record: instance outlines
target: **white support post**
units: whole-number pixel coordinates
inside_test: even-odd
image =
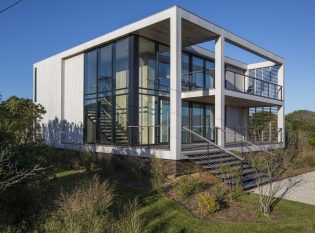
[[[182,45],[182,30],[180,10],[176,7],[170,19],[170,143],[171,159],[177,160],[182,157],[181,150],[181,135],[182,131],[181,120],[181,110],[182,106],[181,97],[181,67]]]
[[[278,107],[278,130],[282,128],[282,134],[279,134],[278,139],[278,141],[283,143],[284,146],[285,142],[285,112],[284,105]],[[281,96],[283,101],[284,101],[285,94],[284,91],[284,78],[285,74],[284,69],[284,64],[283,64],[279,67],[278,74],[278,85],[282,86],[282,90],[281,93],[278,94],[278,96]]]
[[[225,125],[225,79],[224,74],[225,76],[224,65],[224,36],[222,35],[216,39],[215,44],[215,127],[217,127],[221,129],[224,129]],[[224,137],[223,131],[217,131],[218,135],[217,136],[218,141],[218,145],[224,147],[225,142]]]

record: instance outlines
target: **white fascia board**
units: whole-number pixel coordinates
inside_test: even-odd
[[[202,18],[181,8],[180,7],[182,18],[204,28],[218,35],[222,35],[224,36],[226,41],[231,43],[239,47],[248,51],[264,58],[280,64],[283,64],[284,60],[282,57],[276,55],[265,49],[264,49],[257,45],[247,40],[240,37],[235,34],[228,31]]]
[[[225,95],[228,96],[235,97],[241,99],[245,99],[254,101],[264,103],[266,103],[270,105],[278,106],[282,106],[284,105],[284,101],[273,99],[261,96],[252,95],[240,92],[233,91],[229,90],[225,90]]]
[[[195,46],[191,46],[184,49],[191,52],[195,52],[204,56],[210,58],[214,60],[215,58],[215,53],[213,51],[203,48],[199,46],[193,45]],[[247,69],[247,64],[241,62],[231,58],[227,57],[224,58],[225,63],[238,67],[245,70]]]
[[[50,59],[54,57],[58,57],[64,59],[69,57],[74,56],[87,50],[118,38],[122,37],[131,33],[138,30],[159,22],[170,18],[172,14],[176,8],[176,6],[175,6],[145,18],[120,28],[104,35],[67,50],[55,55],[40,61],[34,64],[35,66],[48,59]]]
[[[262,62],[250,64],[247,65],[247,69],[254,69],[266,67],[270,67],[276,65],[275,63],[270,61],[265,61],[267,62]]]

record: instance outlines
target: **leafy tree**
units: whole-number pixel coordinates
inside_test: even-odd
[[[7,101],[1,101],[0,106],[0,140],[6,142],[20,144],[24,143],[28,143],[38,139],[40,127],[39,122],[42,118],[42,115],[46,113],[44,107],[39,104],[33,103],[31,99],[19,98],[15,96],[11,96]]]

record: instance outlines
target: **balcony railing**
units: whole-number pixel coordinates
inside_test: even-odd
[[[207,90],[212,89],[214,88],[215,70],[216,69],[203,69],[199,70],[181,74],[182,75],[182,91],[190,91]]]
[[[232,71],[226,70],[225,73],[225,89],[244,93],[259,96],[270,98],[272,99],[283,100],[283,96],[282,92],[283,88],[279,85],[269,81],[259,79],[242,74],[237,73]]]

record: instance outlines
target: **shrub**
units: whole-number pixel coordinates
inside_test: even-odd
[[[223,203],[226,199],[229,192],[227,185],[222,182],[218,183],[217,183],[212,187],[211,192],[213,195],[216,201],[220,203]]]
[[[197,210],[203,218],[209,214],[213,213],[221,208],[213,196],[208,193],[201,193],[198,195],[197,204]]]
[[[314,167],[315,165],[315,161],[314,157],[310,156],[305,156],[304,160],[306,165],[310,167]]]
[[[244,190],[242,186],[235,186],[230,190],[229,195],[229,197],[231,201],[234,201],[239,200],[240,197],[244,194]]]
[[[162,193],[163,191],[163,186],[165,179],[165,175],[163,167],[161,160],[160,160],[155,157],[154,156],[151,160],[151,167],[150,171],[151,175],[151,182],[153,190],[158,193]]]
[[[199,192],[203,190],[204,188],[204,183],[197,180],[197,179],[186,176],[181,176],[175,187],[175,191],[177,195],[180,199],[184,199],[191,195],[191,194],[195,192]]]
[[[56,203],[57,207],[56,211],[52,215],[50,219],[44,224],[45,232],[97,232],[102,232],[107,231],[110,226],[109,207],[111,206],[113,199],[113,188],[107,181],[103,182],[97,177],[95,175],[93,178],[85,180],[74,188],[72,192],[68,193],[62,193]]]

